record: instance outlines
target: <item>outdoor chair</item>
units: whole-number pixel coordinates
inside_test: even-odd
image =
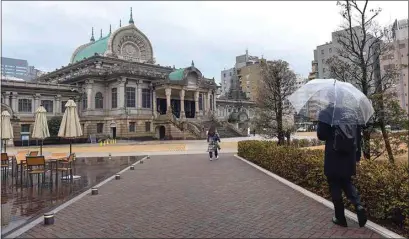
[[[38,156],[39,152],[40,151],[30,151],[28,155],[29,156]]]
[[[68,176],[68,172],[71,180],[73,176],[73,171],[72,164],[74,160],[74,154],[70,154],[69,156],[63,159],[59,159],[57,163],[57,168],[56,170],[61,172],[63,178],[65,172],[65,176]]]
[[[48,170],[46,167],[46,164],[44,156],[27,156],[26,159],[26,164],[29,176],[30,176],[30,181],[32,186],[33,185],[33,181],[32,176],[33,174],[37,175],[38,179],[38,184],[40,184],[40,175],[42,175],[43,179],[43,183],[45,180],[45,175]]]
[[[1,153],[1,169],[3,174],[4,172],[5,177],[6,177],[8,173],[9,163],[9,158],[7,153]]]

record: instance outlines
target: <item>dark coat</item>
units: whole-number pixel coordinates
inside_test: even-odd
[[[337,152],[333,149],[334,139],[334,129],[331,125],[319,121],[317,128],[317,136],[319,140],[325,141],[325,147],[324,170],[324,174],[328,177],[335,177],[348,178],[356,174],[356,162],[359,161],[360,152],[356,150],[360,150],[360,127],[357,127],[357,138],[358,142],[357,147],[351,148],[350,152],[345,153],[341,154]],[[320,117],[322,113],[323,114],[328,114],[328,112],[332,112],[330,108],[320,111]]]

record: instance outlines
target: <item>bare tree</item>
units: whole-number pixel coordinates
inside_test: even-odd
[[[296,89],[296,74],[289,68],[289,64],[285,61],[280,60],[272,61],[267,61],[263,60],[261,63],[261,87],[258,87],[258,96],[256,100],[257,108],[257,115],[255,121],[255,125],[259,132],[269,137],[278,137],[278,145],[284,145],[286,133],[289,129],[286,128],[286,118],[288,115],[292,115],[292,109],[287,99]]]
[[[382,9],[370,9],[368,6],[368,0],[364,1],[346,1],[336,3],[341,9],[340,13],[344,22],[340,31],[336,32],[337,42],[339,46],[337,50],[338,55],[326,60],[332,77],[342,81],[350,82],[363,92],[372,101],[375,111],[375,116],[372,124],[365,126],[363,132],[363,136],[364,144],[363,149],[365,158],[370,159],[370,135],[373,127],[378,125],[381,129],[390,161],[393,162],[394,160],[390,145],[387,131],[385,129],[384,99],[386,93],[390,91],[395,84],[397,79],[397,68],[393,67],[387,68],[381,76],[380,56],[389,53],[390,49],[391,34],[389,28],[381,28],[377,23],[375,19],[380,13]]]

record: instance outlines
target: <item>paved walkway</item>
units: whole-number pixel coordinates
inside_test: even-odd
[[[21,238],[39,237],[43,238],[68,237],[78,238],[107,237],[119,238],[123,237],[162,238],[176,237],[180,238],[195,237],[207,238],[214,237],[220,238],[281,237],[338,237],[364,238],[380,237],[368,229],[358,227],[356,223],[349,221],[350,228],[342,228],[331,224],[332,210],[288,187],[230,155],[225,154],[217,161],[210,162],[205,154],[199,155],[153,156],[143,164],[137,164],[134,171],[129,170],[123,173],[120,180],[113,180],[99,188],[99,195],[95,196],[87,195],[56,214],[54,226],[44,226],[39,224],[22,235]]]

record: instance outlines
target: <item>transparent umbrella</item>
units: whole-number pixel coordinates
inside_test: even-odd
[[[292,94],[288,98],[298,114],[332,125],[348,124],[365,125],[373,114],[374,110],[370,100],[359,90],[349,83],[338,81],[334,79],[316,79],[310,81]]]

